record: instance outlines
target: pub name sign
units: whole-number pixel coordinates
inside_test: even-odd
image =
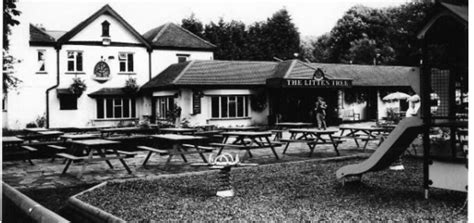
[[[282,80],[282,87],[297,87],[318,88],[350,88],[352,85],[352,80],[344,79],[319,79],[321,80],[313,79],[286,79]]]

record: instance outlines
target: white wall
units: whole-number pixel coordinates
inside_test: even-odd
[[[192,114],[192,89],[181,89],[179,96],[175,100],[177,104],[181,107],[181,119],[186,118],[191,126],[210,124],[221,127],[238,126],[262,125],[267,124],[267,118],[269,113],[268,103],[266,109],[261,112],[252,111],[250,108],[250,101],[248,105],[250,117],[246,118],[218,119],[212,119],[211,114],[211,96],[218,95],[250,95],[256,93],[252,90],[246,89],[226,89],[206,90],[202,91],[204,95],[201,99],[201,114]],[[163,91],[159,92],[156,92],[152,95],[156,96],[175,95],[173,94],[179,91]]]
[[[112,42],[138,43],[141,42],[127,30],[126,31],[125,27],[112,17],[108,15],[101,15],[95,20],[90,24],[74,36],[70,41],[102,41],[102,24],[106,19],[110,23],[109,30],[109,35]]]
[[[178,63],[178,59],[177,54],[189,54],[188,60],[213,60],[213,52],[199,51],[195,51],[173,50],[159,50],[155,49],[152,53],[152,77],[156,76],[170,65],[176,63]]]

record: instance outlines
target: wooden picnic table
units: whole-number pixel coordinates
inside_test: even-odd
[[[64,134],[59,137],[65,141],[79,140],[90,139],[100,138],[100,135],[96,134]]]
[[[218,155],[220,155],[224,148],[238,149],[247,151],[242,159],[245,159],[248,154],[249,157],[253,157],[251,150],[256,149],[270,148],[278,161],[279,158],[275,150],[275,147],[281,146],[281,143],[275,142],[270,141],[270,136],[271,138],[272,133],[267,131],[263,132],[247,131],[233,131],[229,132],[222,132],[223,138],[222,143],[210,143],[210,145],[218,147],[219,149]],[[237,138],[232,143],[228,140],[233,137]]]
[[[36,133],[44,131],[49,131],[49,129],[40,127],[41,128],[25,128],[24,131],[26,131],[28,133]]]
[[[389,132],[393,129],[388,129],[383,127],[365,126],[340,126],[339,129],[341,130],[341,134],[337,138],[353,138],[358,148],[363,148],[363,150],[365,150],[367,146],[369,141],[380,140],[380,137],[378,137],[374,134],[380,134]],[[358,144],[358,139],[365,141],[363,147],[360,147],[359,142]],[[345,130],[349,131],[349,133],[345,135],[343,134],[347,131]]]
[[[77,140],[71,142],[74,151],[81,150],[86,152],[87,156],[80,156],[80,157],[73,155],[78,153],[73,151],[72,154],[63,153],[59,153],[55,155],[65,158],[67,161],[65,167],[62,172],[62,174],[66,173],[72,161],[81,160],[83,161],[81,170],[77,176],[79,178],[81,178],[87,164],[94,161],[105,161],[112,170],[113,166],[109,160],[118,159],[122,164],[130,175],[132,172],[124,160],[124,158],[128,158],[133,157],[134,154],[118,150],[117,146],[121,143],[116,141],[101,139],[87,139],[85,140]],[[112,155],[108,157],[107,150],[112,150]],[[94,156],[96,154],[99,156]]]
[[[34,140],[41,141],[41,142],[50,141],[58,141],[59,137],[64,134],[63,132],[59,131],[43,131],[32,134],[29,134],[20,136],[16,136],[22,139],[28,143],[30,143]]]
[[[276,129],[271,131],[274,133],[275,133],[275,135],[274,140],[278,140],[282,139],[282,134],[284,130],[284,129],[291,128],[304,128],[309,127],[313,125],[312,123],[296,122],[281,122],[275,124],[276,128]]]
[[[291,135],[289,139],[282,139],[281,141],[286,143],[285,150],[284,148],[283,154],[285,154],[290,144],[290,143],[299,142],[307,143],[310,150],[309,157],[311,157],[313,153],[316,146],[322,144],[332,144],[338,157],[340,154],[337,147],[340,142],[339,140],[335,140],[333,136],[334,133],[338,132],[338,129],[328,129],[322,130],[315,128],[303,128],[299,129],[290,129],[288,130]],[[328,138],[324,138],[323,136],[328,136]]]
[[[204,147],[198,145],[206,140],[206,137],[190,135],[174,134],[160,134],[156,135],[152,135],[151,137],[158,140],[164,140],[171,144],[172,148],[165,151],[159,149],[143,146],[138,147],[150,151],[144,161],[143,166],[146,166],[146,164],[153,152],[157,152],[163,155],[168,155],[168,160],[167,158],[166,165],[170,162],[173,156],[177,155],[181,156],[184,162],[188,162],[185,156],[187,154],[199,154],[203,161],[207,163],[206,157],[205,159],[204,153],[212,152],[212,148]]]
[[[191,128],[190,128],[163,128],[159,129],[161,133],[167,134],[165,133],[176,134],[192,134],[199,130]]]
[[[254,126],[236,126],[232,127],[227,127],[219,128],[225,131],[255,131],[260,129],[260,127]]]
[[[2,147],[3,159],[8,156],[12,156],[16,155],[23,156],[21,157],[25,159],[23,160],[28,160],[31,165],[34,165],[30,158],[30,153],[35,151],[36,150],[29,147],[27,145],[25,149],[22,145],[24,141],[24,140],[21,139],[17,137],[11,136],[5,136],[7,137],[2,137]]]
[[[113,128],[101,129],[100,132],[102,136],[102,137],[106,137],[110,136],[114,134],[123,134],[129,136],[133,134],[155,133],[158,131],[158,130],[154,128],[150,128],[130,127],[123,127],[121,128]]]

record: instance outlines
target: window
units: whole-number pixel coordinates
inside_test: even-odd
[[[67,71],[74,72],[82,72],[83,70],[83,58],[82,51],[68,51],[67,54]]]
[[[211,118],[242,118],[249,117],[248,110],[248,100],[249,102],[248,96],[215,96],[211,98]]]
[[[109,32],[110,23],[109,22],[105,20],[102,24],[102,37],[110,37]]]
[[[188,54],[177,54],[178,59],[178,63],[186,62],[188,59],[190,55]]]
[[[131,98],[97,98],[97,118],[100,119],[123,118],[136,118],[135,99]]]
[[[38,50],[37,53],[37,60],[38,66],[37,73],[44,73],[46,72],[45,65],[45,50]]]
[[[119,53],[119,71],[122,72],[133,72],[134,70],[134,62],[133,53],[125,53],[121,52],[123,53]]]
[[[167,119],[169,113],[174,107],[174,97],[168,96],[166,97],[156,97],[156,118],[159,119]]]
[[[59,96],[60,106],[60,110],[77,110],[77,97],[76,95],[68,94],[64,94],[66,95],[61,95]]]
[[[7,94],[4,93],[3,95],[2,102],[2,111],[6,112],[7,110]]]

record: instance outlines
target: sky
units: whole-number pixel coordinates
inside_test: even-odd
[[[95,12],[107,3],[140,33],[144,32],[168,22],[172,22],[180,24],[182,19],[189,17],[193,12],[196,18],[207,25],[211,20],[215,22],[222,18],[226,21],[236,20],[243,22],[247,25],[264,20],[280,9],[286,8],[289,12],[302,37],[309,36],[319,36],[330,31],[337,21],[350,7],[359,4],[375,8],[398,6],[410,0],[284,0],[169,0],[163,1],[157,0],[61,0],[19,0],[18,6],[24,17],[33,24],[43,24],[47,30],[69,30]]]

